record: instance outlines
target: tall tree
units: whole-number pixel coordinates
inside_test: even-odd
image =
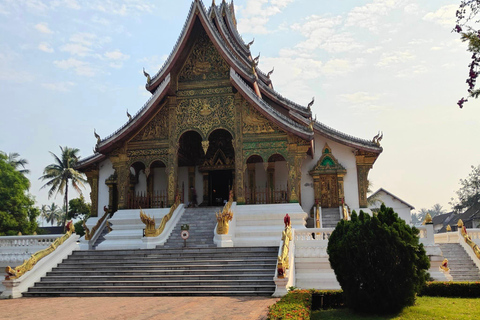
[[[0,151],[0,235],[16,235],[19,231],[23,234],[31,234],[37,230],[37,225],[36,218],[40,211],[34,207],[34,200],[32,196],[28,194],[28,189],[30,184],[28,179],[24,175],[18,171],[9,163],[8,156],[4,153]]]
[[[58,225],[62,223],[61,218],[61,210],[59,206],[53,202],[52,203],[50,206],[46,206],[46,213],[45,218],[46,222],[51,224],[52,227],[55,221],[57,224]],[[43,205],[42,208],[43,210]]]
[[[14,169],[21,173],[25,175],[30,173],[30,170],[26,169],[26,164],[27,166],[28,162],[26,159],[19,158],[20,154],[15,152],[7,154],[3,152],[0,152],[7,157],[7,162],[14,167]],[[19,169],[21,167],[24,169]]]
[[[84,188],[84,184],[86,181],[84,175],[75,169],[77,163],[79,159],[78,153],[80,152],[78,148],[60,147],[61,151],[61,156],[59,157],[51,152],[50,152],[56,162],[45,167],[43,174],[39,179],[47,181],[41,188],[49,188],[48,195],[49,198],[54,195],[60,194],[64,195],[65,214],[62,225],[65,228],[68,209],[68,192],[69,184],[71,183],[74,189],[81,194],[81,190],[80,187]]]
[[[79,198],[71,199],[69,202],[68,219],[78,218],[79,217],[83,220],[85,220],[89,216],[91,209],[91,204],[85,202],[85,199],[82,194],[81,194]]]
[[[472,54],[470,62],[468,66],[469,68],[468,76],[466,82],[468,86],[467,92],[469,97],[478,98],[480,95],[480,89],[476,88],[476,82],[480,72],[480,31],[478,28],[478,20],[477,16],[480,11],[480,0],[462,0],[456,13],[456,19],[457,17],[456,25],[453,31],[460,34],[461,40],[464,42],[468,42],[468,46],[467,51],[471,52]],[[463,104],[468,101],[468,98],[462,97],[457,103],[460,108],[463,108]]]
[[[412,216],[412,222],[414,225],[421,224],[425,219],[426,214],[428,213],[430,214],[432,218],[438,215],[444,214],[447,213],[440,204],[439,205],[438,203],[434,205],[429,209],[422,208],[418,213],[413,213]]]
[[[466,179],[460,179],[461,188],[456,192],[458,199],[451,202],[452,208],[454,211],[459,212],[463,211],[469,208],[475,204],[480,202],[480,164],[476,167],[471,165],[472,171]]]

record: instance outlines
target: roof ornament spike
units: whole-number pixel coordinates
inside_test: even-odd
[[[94,127],[94,135],[97,140],[97,144],[99,144],[101,140],[100,136],[96,133],[96,129]]]
[[[378,139],[380,136],[380,131],[378,131],[378,134],[373,137],[372,142],[376,144],[377,144],[378,140]]]
[[[313,106],[315,99],[316,98],[312,97],[312,101],[308,104],[307,108],[310,112],[311,111],[311,107]]]
[[[211,5],[212,7],[216,5],[215,2],[215,0],[212,0],[212,4]]]
[[[267,78],[270,79],[271,73],[272,75],[274,71],[274,67],[273,66],[272,70],[267,73]]]
[[[259,52],[258,56],[253,59],[255,61],[256,65],[258,65],[260,56],[260,52]]]
[[[129,121],[132,121],[132,116],[129,114],[128,109],[128,107],[126,111],[127,116],[129,119]]]
[[[313,132],[313,130],[314,132],[313,127],[315,120],[312,119],[309,124],[308,127],[309,130]]]
[[[247,44],[247,49],[251,50],[250,49],[251,45],[254,43],[255,39],[254,37],[253,40]]]
[[[151,82],[151,78],[150,76],[145,70],[145,68],[143,68],[143,73],[144,75],[147,79],[147,83],[149,86]]]
[[[383,131],[381,131],[381,133],[377,140],[377,145],[380,146],[380,142],[383,138]]]

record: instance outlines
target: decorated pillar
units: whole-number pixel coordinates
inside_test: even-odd
[[[117,211],[118,209],[118,203],[117,198],[118,194],[117,189],[117,174],[115,173],[105,180],[105,184],[108,186],[109,192],[109,200],[108,204],[109,212],[112,213]]]
[[[245,184],[244,179],[245,165],[243,155],[243,132],[242,123],[243,125],[242,116],[242,101],[241,97],[239,93],[234,96],[235,120],[235,131],[233,139],[233,144],[235,155],[235,160],[234,183],[235,187],[234,193],[236,196],[236,200],[238,204],[245,204],[245,190],[244,188]]]
[[[357,170],[358,191],[359,199],[359,204],[360,208],[367,208],[368,206],[367,200],[368,182],[368,175],[369,171],[372,167],[378,155],[377,154],[364,151],[358,149],[355,153]]]
[[[301,202],[301,168],[303,160],[306,158],[308,150],[310,146],[309,142],[298,137],[297,136],[289,135],[287,139],[288,139],[288,143],[287,147],[289,155],[287,160],[288,168],[288,181],[290,192],[289,202],[298,203],[296,202]]]
[[[98,186],[99,172],[98,168],[93,170],[87,171],[85,173],[87,177],[87,182],[89,183],[91,190],[90,194],[91,204],[91,211],[90,213],[92,217],[97,217],[98,215]]]
[[[176,108],[177,101],[175,96],[171,96],[168,98],[169,118],[169,131],[170,135],[169,137],[168,160],[166,166],[166,172],[168,181],[167,190],[167,200],[168,206],[172,206],[174,203],[177,190],[178,162],[178,156],[179,138],[176,134],[177,119]]]

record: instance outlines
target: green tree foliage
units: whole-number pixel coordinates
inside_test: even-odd
[[[31,234],[37,230],[37,224],[36,219],[40,212],[34,205],[34,199],[28,193],[30,182],[14,165],[9,162],[8,156],[4,153],[0,151],[0,235],[17,235],[19,231],[23,234]]]
[[[475,204],[480,202],[480,165],[476,166],[471,166],[472,170],[466,179],[460,179],[461,188],[456,192],[458,200],[452,199],[451,203],[452,207],[455,212],[462,212]]]
[[[418,229],[409,227],[393,210],[382,205],[377,215],[372,217],[362,211],[358,215],[354,212],[350,221],[343,220],[338,223],[329,240],[327,249],[330,263],[345,294],[347,306],[356,311],[381,314],[398,312],[407,306],[413,305],[416,295],[425,283],[428,275],[427,271],[430,265],[428,258],[422,244],[419,244],[418,235]]]
[[[83,221],[85,220],[78,220],[74,225],[75,229],[75,233],[81,237],[85,235],[85,230],[83,226]]]
[[[82,218],[80,219],[85,220],[89,215],[91,211],[91,205],[90,203],[86,203],[84,198],[81,194],[79,198],[76,198],[69,201],[69,206],[68,215],[67,219]]]
[[[424,220],[427,213],[431,213],[430,214],[432,218],[438,215],[444,214],[447,213],[440,204],[439,205],[438,203],[434,205],[429,209],[422,208],[418,213],[413,213],[412,216],[412,223],[415,225],[423,223]]]
[[[79,158],[78,154],[80,149],[65,147],[60,147],[61,151],[61,156],[59,157],[51,152],[50,152],[56,162],[45,167],[43,176],[40,177],[41,180],[47,181],[42,188],[49,188],[48,194],[49,198],[54,195],[60,194],[64,195],[64,199],[65,213],[62,225],[65,229],[66,218],[67,220],[68,204],[68,189],[70,182],[74,189],[81,194],[81,190],[80,187],[84,187],[83,183],[87,182],[84,175],[75,169],[77,163]]]
[[[462,41],[468,43],[468,51],[472,53],[471,60],[468,66],[469,68],[468,76],[466,82],[468,86],[467,92],[469,97],[478,98],[480,95],[480,89],[476,88],[476,82],[480,72],[479,68],[480,66],[480,31],[478,28],[478,20],[477,16],[480,11],[480,0],[462,0],[456,13],[457,21],[453,31],[459,33]],[[458,102],[459,107],[462,108],[464,103],[469,100],[463,96]]]

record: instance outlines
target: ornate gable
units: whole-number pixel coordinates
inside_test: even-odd
[[[135,135],[131,141],[140,141],[159,140],[168,138],[168,114],[166,110],[163,109],[155,115],[146,126],[145,126]]]
[[[208,80],[222,80],[229,79],[230,66],[228,65],[217,51],[213,44],[203,29],[197,37],[190,53],[178,77],[179,82],[186,82]]]
[[[243,134],[258,134],[273,133],[284,132],[275,125],[247,103],[245,103],[242,108],[243,128]]]
[[[346,170],[338,161],[333,155],[330,148],[326,142],[322,151],[322,155],[315,166],[310,172],[311,175],[326,174],[346,174]]]

